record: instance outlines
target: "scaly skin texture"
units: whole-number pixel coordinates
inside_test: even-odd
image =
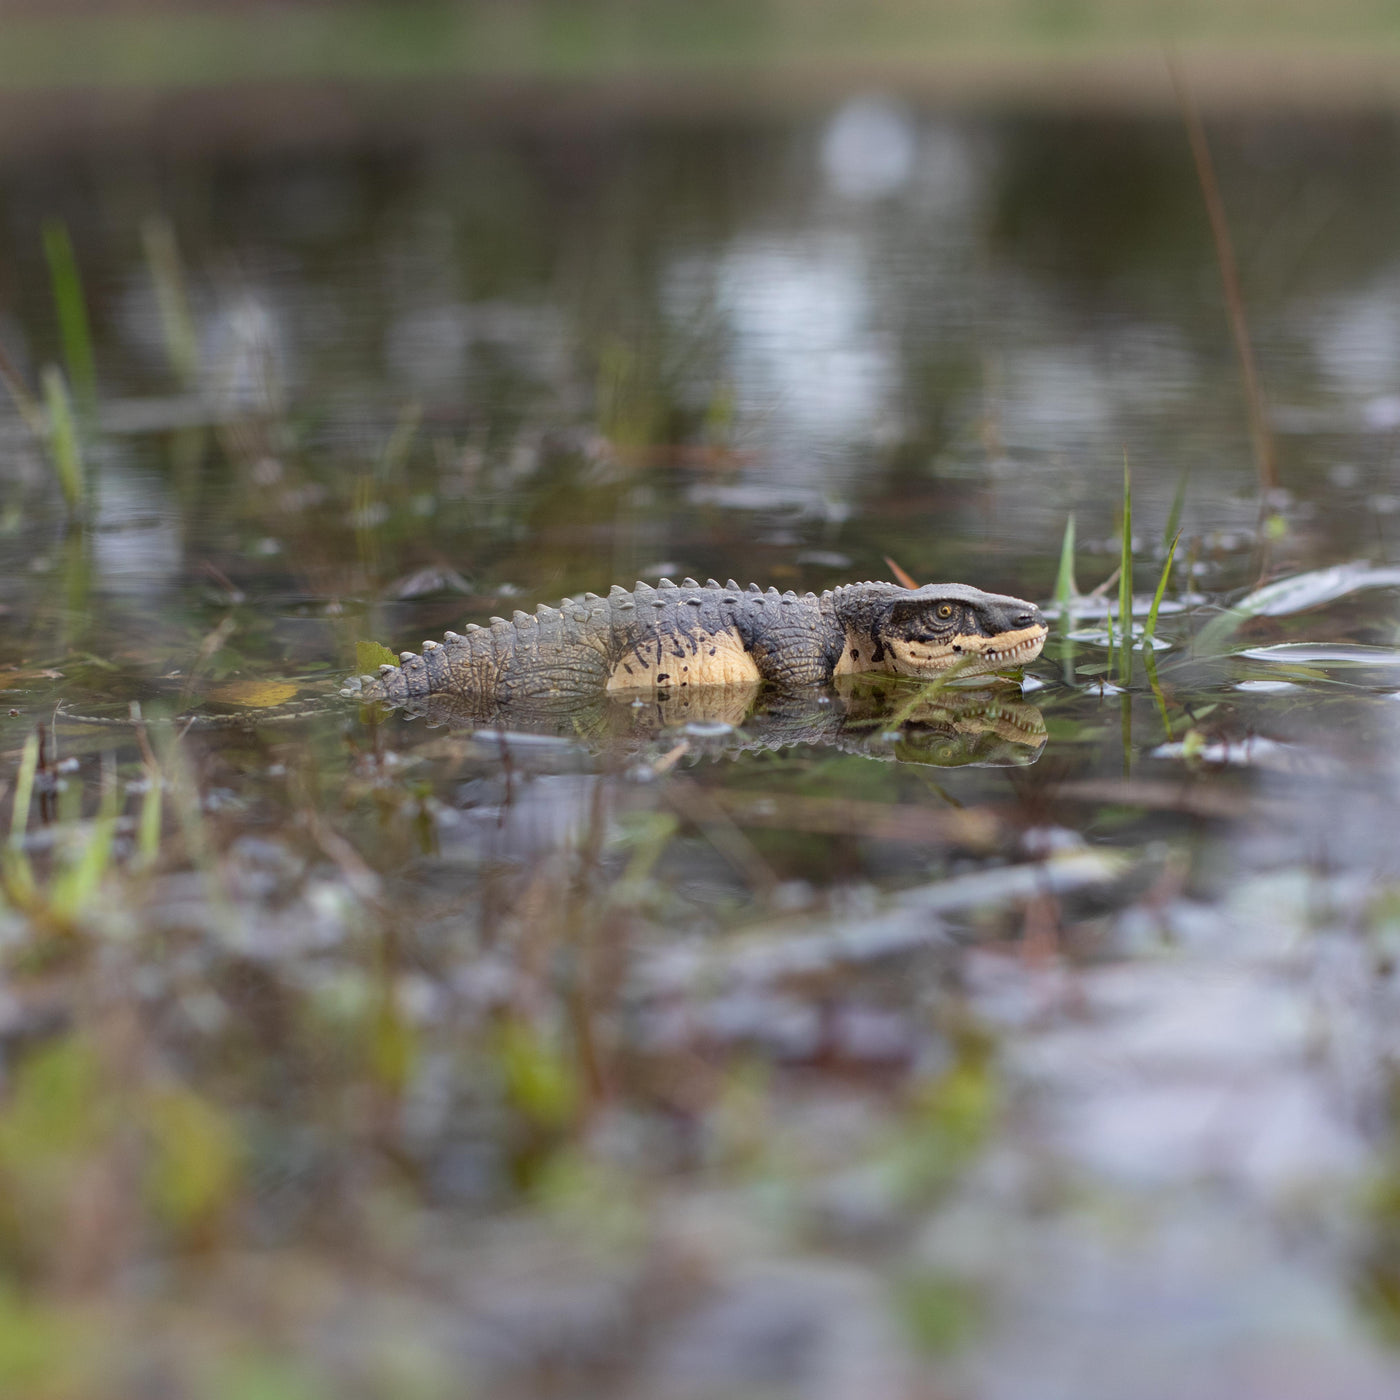
[[[652,693],[720,685],[745,687],[768,681],[786,687],[823,684],[840,675],[875,672],[933,678],[950,673],[979,674],[1029,661],[1039,654],[1047,631],[1041,613],[1027,601],[958,584],[929,585],[916,590],[875,582],[848,585],[816,595],[686,580],[679,586],[664,578],[656,589],[640,581],[632,591],[614,587],[607,599],[594,595],[492,621],[489,627],[468,626],[464,636],[449,632],[442,643],[426,642],[421,654],[403,653],[400,664],[350,682],[343,694],[399,706],[433,695],[452,695],[495,706],[523,702],[567,705],[609,691]]]

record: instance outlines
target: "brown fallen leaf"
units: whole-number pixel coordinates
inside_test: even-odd
[[[899,584],[908,589],[917,589],[920,585],[894,560],[889,556],[885,556],[884,561],[890,569]]]

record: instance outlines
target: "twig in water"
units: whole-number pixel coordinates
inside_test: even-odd
[[[1089,592],[1085,597],[1096,599],[1105,596],[1110,588],[1119,581],[1122,571],[1121,562],[1107,578]]]

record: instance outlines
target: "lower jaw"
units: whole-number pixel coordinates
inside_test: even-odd
[[[1003,670],[1021,667],[1034,661],[1040,654],[1043,648],[1043,638],[1041,643],[1018,653],[1000,656],[969,652],[950,658],[948,664],[935,673],[912,673],[926,679],[938,679],[943,676],[951,680],[982,676]]]

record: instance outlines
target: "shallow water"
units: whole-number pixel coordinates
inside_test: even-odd
[[[1184,139],[1170,122],[933,116],[872,99],[799,121],[607,120],[455,128],[391,147],[235,159],[77,153],[0,171],[1,339],[26,375],[61,354],[39,236],[43,216],[66,219],[87,290],[99,374],[85,449],[92,494],[78,528],[18,414],[0,405],[0,670],[8,792],[37,723],[46,731],[26,846],[44,898],[9,872],[0,1169],[20,1207],[0,1221],[5,1270],[60,1340],[76,1319],[102,1340],[83,1394],[199,1393],[264,1363],[309,1393],[510,1395],[1119,1397],[1392,1395],[1400,1375],[1400,1227],[1396,1227],[1397,633],[1400,146],[1393,121],[1235,121],[1212,130],[1280,462],[1280,488],[1261,501],[1213,250]],[[925,692],[903,682],[759,702],[597,707],[483,732],[361,712],[336,695],[361,640],[408,648],[470,620],[665,573],[808,589],[903,570],[1049,601],[1071,511],[1082,590],[1113,572],[1124,457],[1132,468],[1138,618],[1151,602],[1183,478],[1182,538],[1152,654],[1109,652],[1101,604],[1069,609],[1023,683]],[[179,349],[141,238],[153,214],[175,234],[196,352]],[[49,1075],[69,1086],[70,1120],[30,1124]],[[106,813],[119,812],[111,868],[82,869]],[[153,774],[165,789],[158,846],[141,827]],[[105,1095],[127,1105],[137,1145],[97,1112]],[[126,717],[135,700],[150,732],[56,716]]]

